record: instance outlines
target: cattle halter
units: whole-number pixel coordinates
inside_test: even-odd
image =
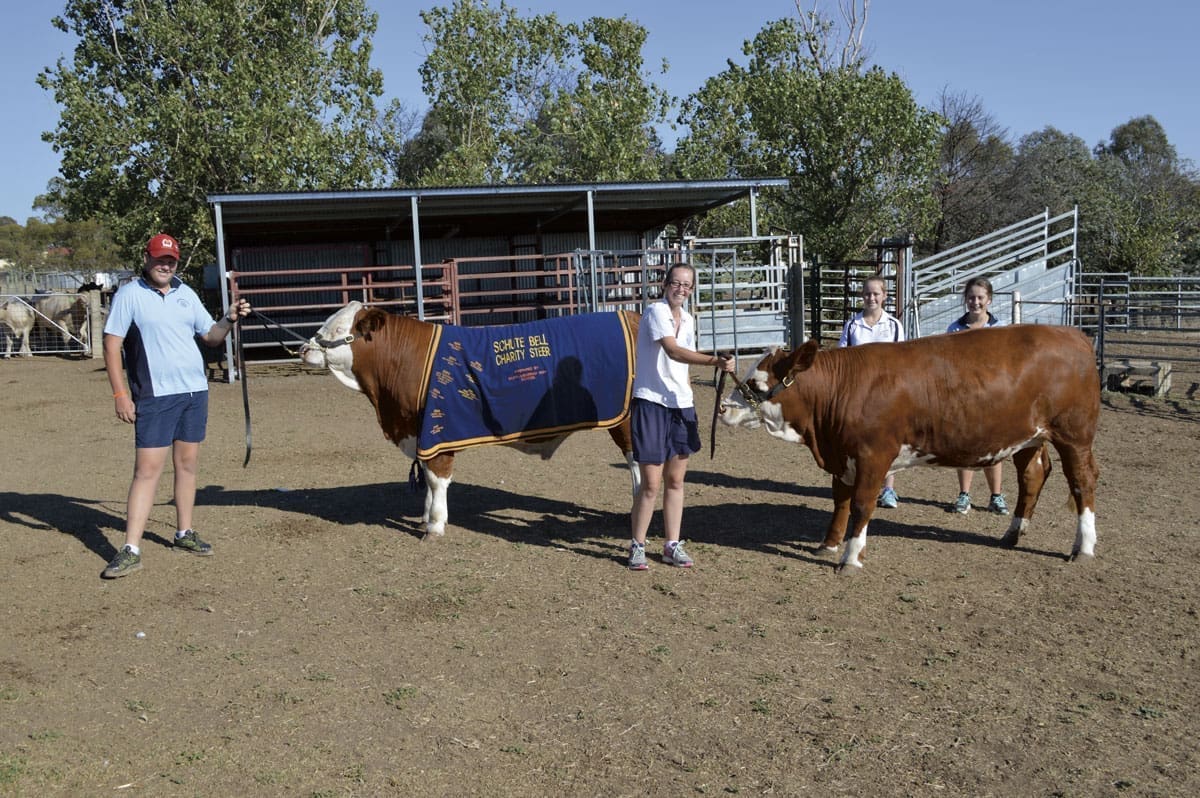
[[[769,401],[781,392],[791,386],[794,382],[794,378],[790,375],[766,391],[761,391],[749,384],[738,379],[736,375],[732,375],[738,392],[749,407],[759,413],[761,403]]]
[[[778,394],[792,385],[795,379],[790,375],[767,391],[762,392],[741,380],[733,372],[727,374],[733,378],[737,391],[749,407],[761,418],[761,404],[772,399]],[[721,371],[716,387],[716,398],[710,435],[710,459],[715,458],[716,433],[718,418],[722,411],[724,382],[727,372]]]
[[[324,351],[337,348],[352,343],[356,338],[353,334],[348,334],[338,339],[324,339],[315,336],[308,340],[318,348]]]

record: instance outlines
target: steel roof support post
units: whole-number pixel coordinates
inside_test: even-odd
[[[602,302],[606,301],[606,296],[602,297],[601,294],[604,290],[603,283],[598,277],[597,252],[594,211],[594,190],[590,189],[586,191],[587,226],[588,238],[588,263],[590,291],[591,295],[588,312],[599,312]]]
[[[1078,217],[1079,209],[1077,203],[1072,209],[1071,253],[1071,258],[1069,262],[1067,278],[1068,282],[1066,324],[1073,326],[1079,326],[1079,317],[1077,305],[1078,296],[1077,291],[1080,270],[1078,256]]]
[[[897,288],[898,294],[897,300],[901,323],[904,327],[906,338],[919,337],[916,333],[915,312],[915,277],[913,273],[913,247],[915,243],[915,234],[909,233],[902,248],[897,250],[897,267],[900,271]]]
[[[757,195],[758,191],[757,187],[751,187],[748,194],[750,206],[750,224],[751,236],[756,238],[758,237],[757,222]]]
[[[216,252],[219,271],[219,282],[223,311],[227,316],[230,304],[229,275],[225,254],[226,250],[224,237],[222,205],[217,201],[213,206],[216,241]],[[235,364],[233,348],[233,336],[227,335],[224,340],[224,345],[226,364]],[[232,383],[234,379],[235,367],[226,368],[227,383]],[[238,380],[244,379],[243,375],[237,374]],[[238,331],[238,336],[243,333]]]
[[[425,321],[423,286],[422,261],[420,239],[420,226],[418,204],[418,196],[414,193],[410,198],[410,205],[412,224],[414,270],[415,277],[417,316],[420,321]]]

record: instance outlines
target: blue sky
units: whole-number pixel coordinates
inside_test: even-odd
[[[920,103],[932,106],[943,89],[979,99],[986,111],[1015,138],[1051,126],[1080,137],[1090,146],[1108,139],[1113,128],[1135,117],[1152,114],[1161,124],[1180,155],[1200,166],[1200,89],[1196,88],[1195,65],[1200,4],[1149,0],[1132,4],[1110,0],[1010,0],[1002,4],[980,0],[873,0],[864,37],[873,63],[902,76]],[[795,15],[795,0],[738,0],[726,3],[698,3],[693,0],[612,0],[598,5],[593,0],[511,0],[508,4],[524,15],[554,11],[563,20],[582,20],[594,15],[631,17],[650,32],[645,52],[647,68],[655,68],[663,57],[671,64],[667,76],[655,79],[672,94],[684,97],[722,69],[729,58],[742,63],[741,44],[755,35],[767,21]],[[57,105],[34,81],[40,70],[71,54],[72,40],[48,23],[61,4],[11,3],[5,12],[6,44],[0,51],[0,187],[0,214],[23,223],[33,214],[32,201],[57,173],[58,157],[39,136],[57,124]],[[440,4],[433,0],[371,1],[379,16],[373,64],[384,71],[386,93],[417,109],[425,108],[417,69],[424,58],[424,27],[416,10]],[[836,0],[822,0],[822,8],[834,12]]]

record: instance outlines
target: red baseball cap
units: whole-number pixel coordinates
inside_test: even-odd
[[[167,256],[173,257],[177,260],[180,259],[180,250],[178,242],[171,236],[166,234],[158,234],[150,239],[145,248],[145,252],[152,258],[157,258]]]

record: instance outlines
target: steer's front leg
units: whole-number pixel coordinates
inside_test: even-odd
[[[834,501],[834,510],[823,543],[818,546],[816,553],[821,554],[834,554],[844,539],[850,514],[851,500],[853,496],[853,486],[845,484],[838,475],[832,478],[832,493]]]
[[[876,505],[876,499],[883,481],[882,477],[876,478],[861,471],[853,489],[849,526],[850,536],[846,543],[845,549],[836,570],[839,574],[846,575],[857,573],[863,568],[862,556],[866,546],[868,525]]]

